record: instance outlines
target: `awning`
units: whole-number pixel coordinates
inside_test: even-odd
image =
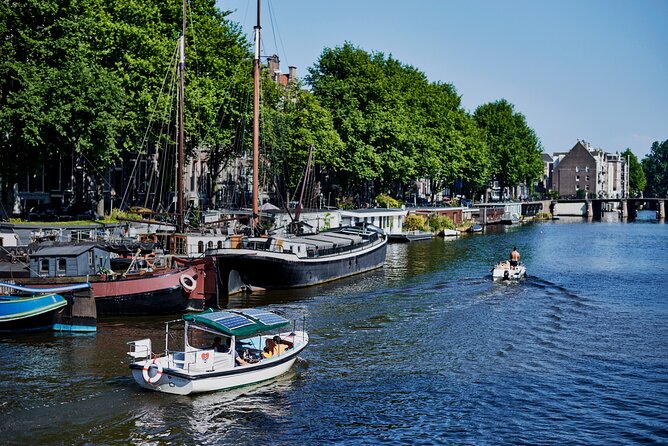
[[[183,315],[183,319],[192,324],[197,324],[225,335],[230,336],[247,336],[267,331],[274,330],[289,324],[288,320],[274,313],[269,312],[265,310],[253,309],[243,309],[239,310],[215,311],[211,310],[200,313],[192,313]]]

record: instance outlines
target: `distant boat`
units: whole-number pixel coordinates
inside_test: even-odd
[[[471,233],[476,233],[481,232],[483,231],[483,227],[480,225],[476,224],[471,226],[465,231]]]
[[[492,274],[493,280],[498,281],[516,281],[522,279],[526,277],[526,268],[521,263],[515,266],[511,266],[509,261],[503,261],[496,264],[492,270]]]
[[[452,229],[442,229],[438,234],[438,236],[443,237],[445,237],[458,236],[460,232],[458,230]]]
[[[429,240],[433,238],[433,233],[417,230],[416,230],[414,231],[408,231],[397,234],[389,234],[388,238],[390,242],[394,242],[403,243],[422,240]]]
[[[72,327],[67,328],[62,326],[62,318],[58,318],[57,314],[63,312],[68,305],[68,300],[61,294],[81,290],[86,290],[90,289],[90,284],[80,284],[73,286],[56,287],[47,289],[29,288],[7,283],[0,283],[0,288],[13,291],[13,293],[0,295],[0,332],[23,332],[46,331],[51,329],[72,331]],[[86,329],[80,326],[73,331],[95,331],[95,325]]]

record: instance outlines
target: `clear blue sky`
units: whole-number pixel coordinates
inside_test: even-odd
[[[300,78],[316,62],[324,48],[334,48],[348,41],[368,52],[381,52],[424,72],[430,81],[452,83],[461,96],[464,108],[472,112],[479,105],[505,98],[524,114],[548,153],[569,150],[581,138],[608,152],[623,151],[628,147],[641,159],[649,152],[652,142],[668,140],[668,0],[413,0],[262,0],[262,55],[279,54],[284,73],[289,65],[297,66]],[[230,19],[240,23],[250,35],[256,18],[256,0],[216,0],[220,9],[234,11]]]

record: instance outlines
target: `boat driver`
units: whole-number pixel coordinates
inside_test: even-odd
[[[518,266],[520,259],[520,253],[518,252],[516,247],[514,247],[512,252],[510,254],[510,261],[511,269],[513,269]]]

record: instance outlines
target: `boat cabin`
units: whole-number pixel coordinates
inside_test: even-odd
[[[44,246],[39,248],[30,255],[30,277],[65,277],[94,275],[101,271],[111,269],[110,264],[110,253],[96,244],[78,244],[74,245]]]

